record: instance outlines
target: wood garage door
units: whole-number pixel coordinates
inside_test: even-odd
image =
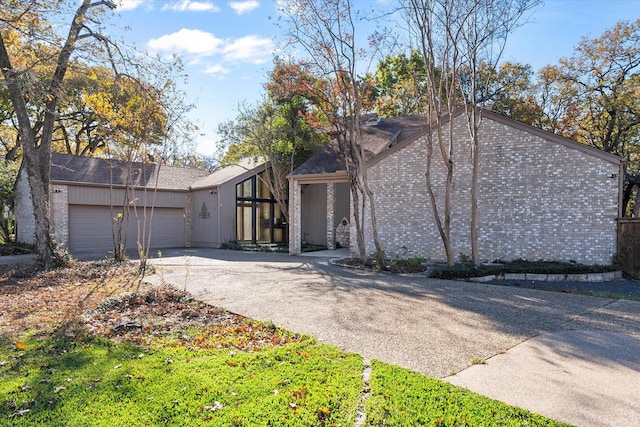
[[[69,249],[72,253],[100,251],[113,251],[113,246],[111,211],[109,207],[99,206],[69,205]],[[167,208],[155,208],[153,214],[151,236],[151,248],[185,247],[185,222],[183,209]],[[137,235],[137,225],[132,211],[127,240],[127,248],[135,250]]]

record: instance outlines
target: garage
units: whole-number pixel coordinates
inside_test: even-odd
[[[69,248],[72,253],[100,251],[112,251],[114,247],[112,227],[112,216],[111,209],[107,206],[69,205]],[[184,208],[155,208],[150,222],[151,227],[147,226],[147,230],[151,230],[151,248],[155,249],[173,247],[185,247],[185,225]],[[127,249],[135,249],[138,231],[137,222],[131,209],[127,238]],[[141,219],[141,227],[143,222],[142,217],[142,210],[138,209],[138,213]],[[150,215],[150,209],[146,213]]]

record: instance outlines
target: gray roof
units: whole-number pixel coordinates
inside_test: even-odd
[[[417,116],[390,118],[382,118],[374,122],[375,115],[363,115],[361,122],[363,138],[367,161],[384,158],[385,153],[390,153],[389,148],[410,143],[417,136],[426,132],[430,125],[425,116]],[[538,136],[553,143],[560,144],[616,164],[621,162],[621,157],[603,151],[514,120],[488,110],[483,110],[483,115],[490,119]],[[345,170],[345,164],[344,157],[338,148],[336,140],[328,144],[319,152],[295,170],[290,174],[296,176],[307,175],[330,174]],[[451,115],[455,117],[465,112],[464,108],[460,107]]]
[[[361,116],[361,128],[366,160],[370,160],[393,145],[404,140],[414,134],[420,129],[428,127],[426,117],[418,116],[383,118],[378,118],[374,115],[370,114]],[[339,149],[335,140],[326,145],[317,153],[299,167],[295,169],[291,175],[305,175],[333,173],[345,170],[344,158]]]
[[[125,186],[129,170],[129,163],[118,160],[107,160],[99,158],[68,155],[56,153],[52,153],[51,160],[51,170],[50,181],[83,184]],[[158,189],[169,190],[179,190],[186,191],[193,182],[209,174],[209,171],[189,168],[183,168],[150,163],[132,162],[131,167],[131,172],[134,179],[134,186],[154,188],[156,183],[156,175],[158,175]]]
[[[228,181],[241,175],[249,173],[252,174],[256,173],[264,169],[265,162],[257,162],[250,160],[244,160],[236,165],[231,165],[217,170],[211,174],[200,178],[191,184],[190,189],[196,189],[211,188],[216,187]]]

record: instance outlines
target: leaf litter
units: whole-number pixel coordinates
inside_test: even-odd
[[[265,346],[275,346],[302,339],[299,335],[284,331],[269,323],[259,322],[227,311],[196,300],[186,291],[166,286],[155,287],[139,279],[135,263],[115,263],[108,261],[94,262],[75,262],[71,267],[41,272],[22,267],[0,268],[0,329],[5,336],[19,336],[28,331],[37,335],[60,333],[73,337],[82,334],[106,337],[115,341],[145,345],[182,346],[197,349],[227,348],[248,351],[257,350]]]

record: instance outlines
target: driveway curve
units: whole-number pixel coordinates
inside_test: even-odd
[[[190,292],[199,299],[241,315],[274,323],[291,330],[312,335],[321,340],[360,354],[365,358],[374,358],[459,384],[481,393],[568,423],[585,426],[618,425],[640,425],[640,410],[637,385],[640,381],[640,302],[610,299],[519,288],[412,277],[336,267],[323,258],[204,249],[183,249],[179,251],[163,251],[163,257],[151,260],[158,272],[148,280],[156,284],[165,283]],[[580,374],[566,370],[552,370],[553,380],[540,375],[539,371],[568,361],[584,364]],[[622,374],[628,380],[604,392],[593,385]],[[509,374],[505,366],[516,366],[533,354],[539,364],[529,361],[519,368],[520,375]],[[588,411],[589,398],[598,399],[597,409]],[[559,384],[560,392],[548,393],[551,383]],[[557,404],[532,404],[546,399],[553,399]],[[617,401],[615,408],[602,403],[608,399]],[[573,378],[571,383],[564,380],[562,372]],[[482,365],[473,365],[472,361],[487,361]],[[591,372],[581,383],[580,375]],[[597,337],[598,346],[588,337]],[[559,402],[556,394],[564,396]]]

